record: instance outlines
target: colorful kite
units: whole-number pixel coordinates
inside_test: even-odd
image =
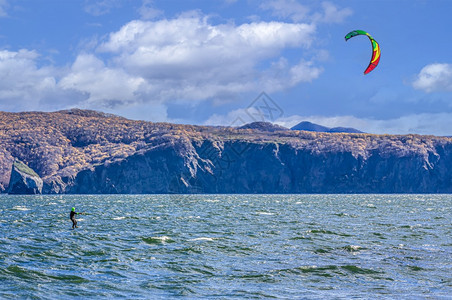
[[[365,35],[370,39],[372,46],[373,52],[371,60],[368,66],[364,72],[364,74],[367,74],[377,67],[378,64],[380,59],[381,54],[379,45],[373,38],[370,34],[362,30],[355,30],[348,33],[345,37],[346,41],[353,37],[357,36],[358,35]]]

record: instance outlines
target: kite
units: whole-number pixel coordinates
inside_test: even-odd
[[[367,74],[377,67],[378,64],[380,59],[381,54],[379,45],[371,35],[365,31],[361,30],[354,30],[349,33],[345,36],[345,40],[348,41],[349,39],[358,35],[365,35],[370,39],[372,46],[373,51],[370,63],[364,72],[364,74]]]

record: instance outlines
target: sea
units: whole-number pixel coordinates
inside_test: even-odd
[[[452,299],[452,195],[385,195],[375,194],[353,195],[228,195],[70,195],[26,196],[0,195],[0,299],[96,299],[103,298],[140,299]],[[72,206],[84,213],[77,216],[79,227],[73,230],[69,215]]]

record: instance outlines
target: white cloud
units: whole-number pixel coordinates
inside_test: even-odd
[[[342,23],[345,19],[353,14],[352,10],[349,8],[345,8],[341,9],[337,7],[337,6],[330,2],[322,2],[323,13],[317,13],[313,15],[313,19],[315,22],[332,23]]]
[[[124,104],[113,108],[97,107],[89,107],[93,109],[101,110],[105,112],[114,114],[118,114],[124,117],[136,120],[143,120],[147,121],[151,120],[154,122],[170,122],[175,123],[179,120],[173,120],[169,119],[167,111],[168,108],[166,104],[155,102],[151,102],[147,103],[138,103]],[[117,112],[120,111],[120,113]]]
[[[55,74],[57,70],[47,67],[38,68],[37,63],[39,56],[36,52],[22,49],[18,51],[8,51],[4,50],[0,51],[0,104],[3,109],[17,110],[19,107],[23,109],[36,109],[40,101],[54,93],[55,93],[56,81]]]
[[[215,126],[241,126],[254,121],[251,117],[247,114],[246,109],[238,109],[229,112],[225,115],[219,114],[214,114],[209,117],[204,123],[204,125]]]
[[[94,16],[99,16],[104,15],[109,13],[112,8],[119,7],[120,5],[119,0],[85,0],[85,12]]]
[[[299,3],[295,0],[266,0],[260,5],[261,9],[267,10],[271,10],[274,15],[281,18],[289,18],[295,22],[299,22],[307,19],[310,11],[309,7],[306,6]]]
[[[310,82],[319,77],[323,70],[323,68],[315,65],[313,61],[300,60],[297,64],[290,65],[285,58],[280,58],[278,61],[274,62],[270,68],[260,74],[261,78],[260,84],[265,92],[271,93],[289,88],[303,82]]]
[[[354,12],[349,8],[339,8],[333,3],[326,1],[321,3],[321,12],[313,12],[311,7],[301,4],[295,0],[265,0],[260,6],[261,9],[271,11],[274,16],[284,19],[289,19],[295,22],[306,21],[317,23],[341,23]]]
[[[132,21],[123,26],[119,31],[111,33],[103,43],[93,48],[97,53],[80,53],[70,67],[61,68],[43,65],[37,52],[28,50],[12,51],[0,51],[0,108],[7,110],[27,109],[50,109],[71,106],[100,109],[123,108],[127,105],[165,105],[170,101],[187,101],[194,103],[212,99],[216,104],[231,100],[234,95],[265,90],[269,92],[282,90],[304,82],[308,82],[318,77],[322,70],[311,61],[300,59],[299,63],[291,64],[280,55],[287,48],[309,48],[314,39],[315,25],[278,22],[256,22],[237,25],[231,23],[212,25],[207,18],[195,11],[170,20],[165,19],[156,21]],[[52,102],[58,98],[62,100]]]
[[[434,63],[436,64],[431,64],[424,67],[417,76],[416,80],[412,84],[415,89],[423,90],[427,92],[446,91],[452,91],[452,64],[440,63]]]
[[[132,76],[124,71],[124,70],[106,67],[101,60],[90,54],[80,54],[77,58],[71,68],[70,72],[60,80],[59,85],[62,89],[75,91],[86,95],[85,105],[91,103],[97,106],[113,106],[118,103],[124,103],[131,102],[137,98],[137,94],[140,90],[141,86],[145,84],[145,80],[143,78]]]
[[[301,61],[300,63],[291,67],[289,72],[291,76],[289,77],[291,81],[290,83],[291,85],[295,85],[301,82],[310,82],[318,77],[322,71],[322,68],[316,67],[314,65],[312,61]]]
[[[124,61],[131,60],[130,55],[145,55],[144,63],[152,64],[163,59],[165,63],[199,63],[202,58],[210,60],[219,58],[231,60],[239,58],[244,54],[248,57],[257,55],[266,57],[285,47],[306,47],[311,44],[315,30],[314,25],[276,22],[265,22],[244,24],[239,26],[232,24],[210,25],[207,18],[196,17],[181,17],[170,20],[162,20],[154,22],[133,21],[125,25],[117,32],[111,34],[109,40],[100,47],[101,51],[125,54]],[[194,62],[185,61],[190,58],[195,58]],[[209,54],[209,57],[202,57],[203,54]],[[138,63],[131,61],[132,65]]]
[[[163,14],[163,11],[155,8],[154,5],[154,1],[152,0],[144,0],[141,7],[138,10],[139,13],[142,19],[147,20],[153,19]]]
[[[308,49],[315,38],[316,25],[300,23],[270,22],[254,22],[237,25],[233,23],[213,24],[198,11],[191,11],[172,19],[164,19],[153,21],[136,20],[125,24],[118,32],[113,32],[100,44],[94,39],[90,41],[91,46],[86,48],[84,53],[79,54],[69,67],[56,67],[41,59],[37,52],[28,50],[10,51],[0,51],[0,110],[51,110],[74,106],[111,111],[120,109],[137,115],[137,107],[156,107],[161,116],[166,116],[166,109],[170,101],[197,104],[206,100],[212,100],[214,104],[224,103],[244,93],[257,93],[263,90],[270,92],[280,91],[304,82],[310,82],[320,75],[322,68],[316,65],[317,58],[302,59],[302,50],[298,62],[290,62],[281,55],[288,48]],[[98,1],[93,4],[112,5],[117,1]]]
[[[278,22],[263,22],[235,25],[230,23],[215,25],[210,24],[208,18],[195,14],[184,15],[172,20],[146,21],[133,21],[125,25],[117,32],[110,34],[109,39],[98,48],[99,52],[112,54],[114,65],[125,70],[130,75],[146,79],[149,85],[160,87],[160,93],[152,95],[155,100],[181,99],[192,100],[203,100],[211,98],[220,98],[227,94],[267,89],[267,84],[275,84],[283,88],[316,78],[320,69],[307,62],[303,62],[294,67],[286,65],[284,70],[287,75],[278,82],[278,78],[268,78],[273,66],[261,67],[262,63],[269,60],[278,61],[281,52],[285,49],[293,47],[308,48],[314,39],[315,26],[307,24],[297,24]]]

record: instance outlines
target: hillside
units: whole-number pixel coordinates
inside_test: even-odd
[[[269,122],[263,122],[259,121],[261,122],[254,122],[247,124],[244,125],[238,128],[239,129],[255,129],[261,131],[275,132],[276,131],[285,131],[289,130],[289,129],[279,125],[273,124]]]
[[[292,127],[291,126],[291,130],[299,130],[308,131],[319,132],[340,133],[363,133],[363,132],[354,128],[342,127],[335,127],[331,128],[313,123],[307,121],[303,121]]]
[[[452,139],[432,136],[406,135],[379,135],[347,133],[324,133],[283,130],[270,131],[258,129],[197,126],[135,121],[98,112],[75,109],[50,113],[38,112],[10,113],[0,112],[0,190],[5,191],[8,187],[12,165],[15,158],[24,162],[44,180],[43,193],[276,193],[411,192],[452,192],[452,177],[449,168],[452,164]]]

